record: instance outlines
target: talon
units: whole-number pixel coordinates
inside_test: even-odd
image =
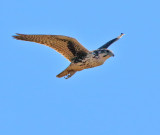
[[[63,78],[68,79],[69,78],[77,72],[75,71],[73,71],[73,70],[69,72],[68,75],[67,75]]]
[[[64,77],[66,79],[68,79],[70,76],[70,74],[69,74]]]

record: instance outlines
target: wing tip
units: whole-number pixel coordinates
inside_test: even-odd
[[[13,38],[19,40],[23,40],[23,36],[22,35],[24,34],[14,33],[16,34],[12,36]]]
[[[126,34],[122,33],[121,34],[121,35],[117,37],[119,39]]]

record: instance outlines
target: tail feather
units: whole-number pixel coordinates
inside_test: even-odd
[[[67,79],[74,75],[77,71],[71,70],[67,71],[69,70],[65,70],[63,71],[59,74],[55,77],[57,77],[60,78],[64,76],[65,78],[66,79]]]
[[[59,73],[56,77],[60,78],[69,74],[67,70],[62,71],[60,74]]]

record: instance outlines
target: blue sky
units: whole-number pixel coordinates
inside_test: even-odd
[[[0,81],[0,134],[3,135],[97,135],[160,135],[160,82],[160,54],[159,52],[160,48],[159,41],[160,27],[159,8],[160,2],[157,0],[133,0],[135,1],[122,0],[118,1],[114,0],[110,1],[102,0],[82,0],[78,1],[72,0],[44,0],[46,1],[38,0],[2,0],[0,9],[1,17],[0,25],[1,27],[1,38],[0,59],[1,63],[0,70],[1,74]],[[11,37],[14,33],[35,34],[49,34],[70,36],[75,38],[89,50],[93,50],[98,48],[109,40],[118,36],[121,32],[125,33],[125,36],[109,48],[114,52],[115,56],[107,60],[103,66],[85,70],[77,73],[71,78],[67,80],[56,78],[56,75],[66,68],[70,64],[65,58],[50,48],[39,44],[15,40]]]

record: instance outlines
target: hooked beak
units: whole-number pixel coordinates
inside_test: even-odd
[[[110,52],[109,55],[113,57],[115,56],[113,52]]]
[[[112,52],[112,56],[114,57],[115,56]]]

